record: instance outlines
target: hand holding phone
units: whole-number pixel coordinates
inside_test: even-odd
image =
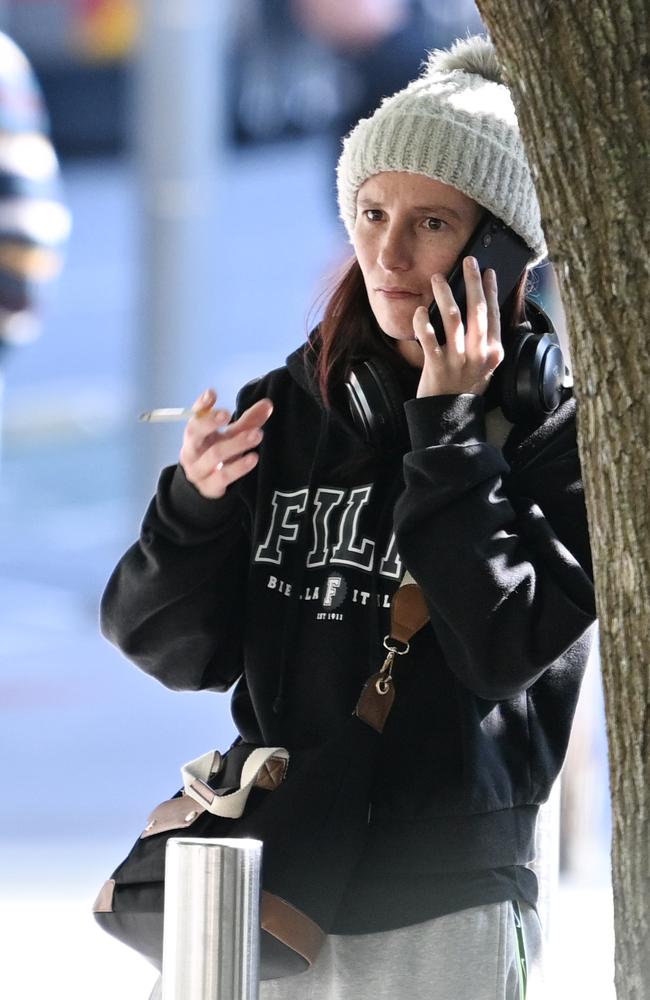
[[[488,268],[496,272],[499,308],[501,308],[516,286],[533,255],[531,250],[517,234],[489,212],[485,212],[461,253],[447,280],[454,299],[460,311],[461,321],[465,329],[467,324],[467,299],[463,268],[464,259],[471,256],[478,261],[478,269],[482,276]],[[444,346],[446,338],[444,326],[435,297],[429,309],[429,320],[435,332],[439,344]]]
[[[525,242],[502,222],[486,211],[465,246],[449,276],[435,275],[432,280],[433,301],[428,311],[422,306],[416,311],[413,322],[415,334],[423,349],[424,363],[417,395],[421,396],[485,392],[494,371],[502,361],[504,355],[501,339],[500,309],[518,283],[533,254]]]
[[[442,395],[483,394],[486,390],[492,375],[503,359],[504,354],[501,342],[501,327],[496,277],[493,268],[481,275],[476,257],[464,257],[462,265],[466,292],[467,318],[466,324],[461,322],[460,312],[444,273],[435,274],[431,280],[436,303],[444,320],[446,343],[441,346],[428,319],[427,308],[417,308],[413,319],[414,333],[423,350],[424,360],[417,392],[418,397]]]

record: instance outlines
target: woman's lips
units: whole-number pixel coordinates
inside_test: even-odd
[[[394,289],[378,288],[377,291],[390,299],[404,299],[420,297],[419,293],[401,289]]]

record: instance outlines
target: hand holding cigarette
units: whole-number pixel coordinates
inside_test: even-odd
[[[174,408],[150,411],[139,418],[152,421],[171,420],[187,420],[179,460],[187,478],[205,498],[214,499],[222,497],[231,483],[244,476],[254,468],[258,460],[257,448],[264,437],[262,428],[272,413],[273,405],[270,399],[259,400],[232,422],[230,413],[224,409],[214,409],[218,394],[212,389],[207,389],[190,409]]]

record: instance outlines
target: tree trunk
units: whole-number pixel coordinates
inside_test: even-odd
[[[613,821],[612,855],[616,944],[616,985],[618,1000],[647,1000],[650,995],[650,716],[649,697],[650,625],[650,300],[650,230],[648,210],[650,131],[648,0],[477,0],[477,5],[492,36],[509,81],[540,198],[544,227],[567,315],[579,412],[579,437],[595,569],[608,734]]]

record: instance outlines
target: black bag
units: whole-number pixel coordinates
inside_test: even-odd
[[[288,754],[284,748],[259,748],[239,741],[223,756],[216,752],[191,763],[203,772],[197,777],[190,764],[184,770],[185,788],[153,811],[143,833],[99,893],[93,911],[103,929],[148,958],[160,970],[162,962],[165,851],[168,838],[185,835],[210,838],[253,838],[263,841],[262,872],[260,979],[279,978],[305,971],[314,961],[337,912],[365,841],[372,784],[380,737],[395,695],[391,673],[394,654],[407,652],[409,638],[428,618],[420,590],[412,584],[400,587],[393,601],[391,636],[384,643],[389,652],[381,671],[367,681],[353,715],[344,722],[338,732],[322,745]],[[228,802],[244,795],[246,807],[239,817]],[[214,815],[210,808],[233,811],[236,815]]]

